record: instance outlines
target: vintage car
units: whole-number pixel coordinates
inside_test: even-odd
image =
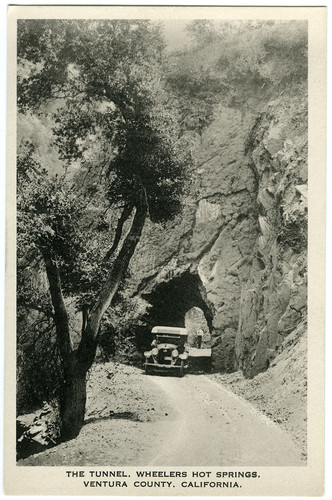
[[[168,371],[175,372],[181,377],[183,376],[188,366],[188,354],[186,346],[187,336],[187,332],[185,328],[161,326],[156,326],[151,330],[155,337],[151,345],[152,349],[149,351],[144,352],[145,360],[144,366],[146,374],[151,374],[159,372],[164,372]]]

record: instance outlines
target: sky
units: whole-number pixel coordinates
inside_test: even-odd
[[[162,21],[164,28],[164,34],[166,41],[168,50],[171,51],[182,49],[191,44],[191,38],[186,31],[186,26],[190,23],[186,20],[174,20],[170,21]]]

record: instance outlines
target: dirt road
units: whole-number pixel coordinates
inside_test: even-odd
[[[19,465],[86,465],[199,466],[247,466],[261,465],[272,466],[301,465],[301,452],[285,432],[243,400],[206,376],[188,374],[182,378],[163,376],[146,376],[137,368],[110,364],[96,367],[89,382],[88,406],[85,424],[79,436],[75,439],[18,462]]]
[[[177,417],[173,424],[172,434],[170,436],[170,427],[165,426],[165,443],[150,463],[152,465],[262,465],[270,466],[287,465],[301,465],[301,452],[284,432],[275,424],[259,413],[238,397],[203,375],[188,375],[182,379],[171,377],[152,377],[153,381],[168,397],[173,407],[177,409]]]

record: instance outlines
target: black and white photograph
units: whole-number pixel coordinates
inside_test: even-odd
[[[315,440],[308,428],[311,418],[321,422],[322,406],[312,412],[307,390],[317,385],[322,369],[308,371],[308,358],[317,366],[323,359],[309,346],[323,341],[323,326],[308,327],[308,283],[318,286],[322,273],[308,274],[308,249],[322,248],[308,230],[308,220],[321,205],[319,198],[310,206],[311,180],[325,169],[323,151],[310,175],[311,147],[308,112],[308,79],[309,15],[279,16],[277,8],[262,17],[258,9],[237,9],[236,15],[211,15],[208,8],[198,8],[193,15],[166,15],[171,8],[150,7],[145,17],[139,7],[101,15],[96,7],[87,16],[75,6],[67,17],[63,7],[54,7],[50,16],[46,12],[36,16],[20,9],[11,32],[16,80],[13,129],[15,135],[13,187],[15,210],[12,256],[15,276],[10,348],[15,400],[10,418],[16,430],[10,458],[16,475],[62,472],[58,495],[74,482],[81,494],[118,495],[198,495],[238,495],[248,481],[252,492],[264,470],[307,475],[323,458],[322,433]],[[324,9],[313,9],[312,26],[324,32]],[[319,494],[322,478],[320,468],[312,487]],[[9,493],[24,494],[24,488],[12,485]],[[309,308],[322,321],[321,306]],[[304,481],[295,492],[311,491]],[[324,54],[324,39],[313,49]],[[316,395],[319,406],[323,402],[319,386]],[[289,490],[280,483],[280,495]],[[313,232],[324,226],[311,224]],[[317,446],[310,455],[310,442]]]

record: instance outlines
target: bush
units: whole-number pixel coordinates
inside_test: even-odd
[[[18,310],[17,361],[17,414],[19,414],[31,412],[42,405],[44,401],[48,401],[57,396],[60,382],[62,377],[61,365],[55,338],[55,332],[49,318],[45,317],[42,313],[31,313],[27,314],[26,311]]]

